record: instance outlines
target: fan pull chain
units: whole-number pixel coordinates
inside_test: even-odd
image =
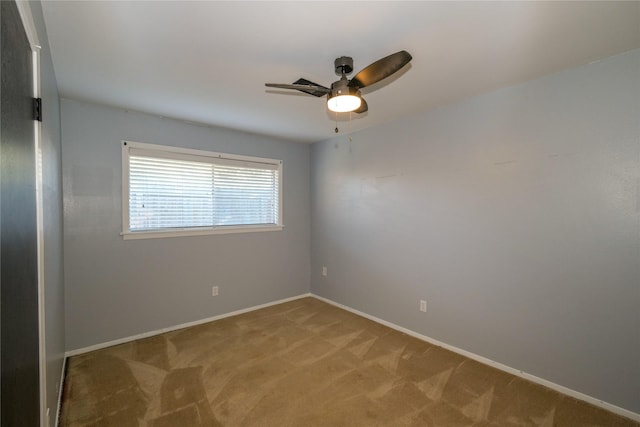
[[[349,112],[349,142],[352,142],[352,112]]]
[[[339,132],[338,125],[338,114],[339,113],[335,112],[335,120],[336,126],[334,131],[336,132],[334,133],[338,133]]]

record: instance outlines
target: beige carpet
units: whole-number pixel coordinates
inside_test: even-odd
[[[635,426],[639,424],[429,344],[312,298],[305,298],[296,301],[70,358],[64,390],[61,426],[140,426],[157,427],[224,426],[588,426]]]

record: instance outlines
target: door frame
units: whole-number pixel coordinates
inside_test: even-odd
[[[44,250],[43,190],[41,122],[33,119],[34,127],[34,151],[36,170],[36,205],[37,239],[38,313],[39,359],[39,387],[40,427],[49,427],[49,417],[47,405],[47,389],[46,366],[47,361],[46,344],[45,299]],[[28,1],[20,0],[15,0],[20,17],[31,48],[32,56],[33,74],[32,79],[33,89],[32,98],[41,98],[40,59],[40,51],[41,47],[33,15]]]

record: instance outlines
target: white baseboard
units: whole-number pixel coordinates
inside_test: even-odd
[[[446,349],[479,362],[496,368],[503,371],[541,385],[577,399],[630,419],[636,421],[640,421],[640,414],[631,411],[563,386],[492,360],[465,350],[453,346],[384,320],[315,294],[310,295],[315,298],[373,321],[429,343]]]
[[[63,391],[66,374],[66,369],[67,359],[66,354],[63,358],[63,362],[59,382],[58,394],[57,399],[57,404],[55,422],[55,427],[59,427],[61,409],[62,405],[62,401]]]
[[[253,311],[275,305],[303,298],[313,296],[309,293],[305,293],[296,296],[283,299],[238,310],[198,320],[177,325],[157,330],[147,332],[119,339],[98,344],[82,348],[65,352],[65,357],[70,357],[133,341],[154,336],[161,334],[178,330],[226,318]]]

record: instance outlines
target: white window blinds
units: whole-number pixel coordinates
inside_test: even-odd
[[[127,188],[128,198],[124,201],[128,207],[128,233],[135,232],[242,226],[280,225],[281,197],[280,185],[281,179],[281,161],[219,154],[157,146],[137,143],[125,142],[123,146],[123,159],[127,165]]]
[[[212,172],[214,214],[213,219],[215,225],[279,224],[278,200],[279,178],[278,171],[253,167],[246,167],[215,165]]]

